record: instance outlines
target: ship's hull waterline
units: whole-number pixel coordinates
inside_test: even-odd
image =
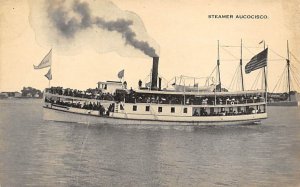
[[[152,120],[150,119],[144,120],[146,119],[132,119],[128,118],[106,117],[100,116],[87,113],[76,113],[63,110],[44,107],[43,110],[44,110],[43,115],[44,120],[64,122],[82,123],[89,124],[98,124],[121,125],[143,125],[160,126],[164,125],[173,126],[195,126],[210,125],[214,126],[219,125],[246,125],[255,124],[259,123],[262,119],[267,119],[267,113],[255,114],[251,114],[235,116],[219,116],[191,117],[187,122],[187,119],[181,118],[172,117],[167,120],[165,116],[159,119]]]

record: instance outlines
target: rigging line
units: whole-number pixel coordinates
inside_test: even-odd
[[[236,78],[236,82],[235,86],[236,90],[241,90],[241,86],[240,88],[241,83],[240,74],[238,70],[237,73]]]
[[[251,48],[257,48],[257,49],[262,47],[254,46],[246,46],[244,47]]]
[[[142,80],[146,82],[146,80],[149,79],[147,78],[151,76],[149,75],[148,75]]]
[[[300,82],[298,78],[296,73],[295,73],[293,69],[291,69],[292,73],[293,74],[291,74],[298,87],[300,88]]]
[[[256,83],[258,76],[256,76],[254,81],[251,86],[251,90],[253,90],[253,89],[256,84]]]
[[[284,84],[287,83],[289,79],[287,73],[285,74],[285,79],[284,83],[283,83],[285,87],[284,91],[288,90],[288,84]],[[288,67],[286,70],[286,73],[288,71]]]
[[[238,75],[236,73],[234,76],[233,83],[231,87],[231,90],[238,90],[238,78],[237,80]]]
[[[298,67],[293,64],[289,64],[295,68],[296,68]]]
[[[294,90],[298,90],[295,88],[300,88],[300,86],[299,81],[298,83],[294,77],[293,75],[292,78],[293,78],[295,83],[296,83],[296,87],[294,87]]]
[[[223,48],[236,47],[241,47],[239,46],[235,46],[231,45],[233,46],[229,45],[223,45],[219,47]]]
[[[232,84],[236,75],[239,68],[239,65],[236,69],[236,70],[231,81],[230,86],[229,84],[229,89],[231,89]]]
[[[299,72],[298,68],[292,64],[289,65],[291,65],[291,69],[293,69],[297,72]]]
[[[273,92],[278,92],[280,86],[282,82],[283,77],[282,75],[281,79],[278,80],[278,85],[277,83],[272,92],[275,93]]]
[[[295,55],[291,52],[290,51],[291,56],[299,63],[300,63],[300,60],[297,59]]]
[[[264,80],[263,71],[263,67],[260,71],[260,75],[261,79],[260,77],[261,83],[260,81],[261,85],[260,83],[260,89],[263,89],[264,87]]]
[[[167,81],[167,87],[168,87],[170,82],[172,81],[175,83],[175,78],[174,76],[173,78]],[[174,80],[174,81],[173,81],[173,80]]]
[[[299,80],[295,79],[296,84],[298,87],[299,88],[300,88],[300,84]]]
[[[286,59],[268,59],[268,61],[284,61],[285,63]],[[238,59],[224,59],[221,61],[235,61]],[[249,59],[243,58],[243,61],[249,61],[252,59]],[[255,55],[255,54],[254,53],[254,55]]]
[[[235,78],[235,84],[233,84],[233,88],[234,86],[236,87],[232,89],[239,90],[239,85],[238,87],[239,83],[238,74]]]
[[[250,53],[253,55],[254,55],[256,54],[252,52],[248,47],[244,46],[242,47],[244,48]]]
[[[300,75],[296,72],[300,72],[296,69],[298,68],[292,68],[294,67],[291,68],[293,75],[294,73],[294,77],[295,75],[298,79],[299,78],[300,81]]]
[[[259,72],[256,77],[251,87],[251,90],[253,90],[257,83],[258,81],[259,76],[260,78],[260,73],[262,72]]]
[[[293,81],[292,80],[290,83],[291,87],[291,92],[294,88],[295,90],[294,85]],[[292,74],[290,77],[292,78]]]
[[[158,74],[159,77],[163,79],[161,80],[163,80],[168,83],[168,80],[162,76],[160,75],[162,74]],[[150,75],[149,74],[149,76],[150,76]]]
[[[236,74],[235,76],[236,72],[235,70],[235,73],[234,73],[230,83],[228,89],[232,89],[232,87]]]
[[[300,77],[298,73],[297,75],[297,71],[296,73],[294,69],[291,69],[293,75],[300,83],[299,79],[300,81]]]
[[[242,46],[238,45],[240,46],[228,45],[221,45],[223,46],[219,46],[225,48],[231,48],[229,47],[235,48],[235,47],[239,48]],[[246,46],[249,48],[260,48],[262,47],[252,46]]]
[[[163,81],[161,83],[161,87],[168,87],[168,83],[169,83],[167,79],[162,76],[160,75],[162,74],[158,74],[158,77],[162,78]],[[150,75],[149,74],[149,76],[150,76]]]
[[[284,84],[285,83],[287,79],[286,78],[286,70],[283,75],[283,78],[280,83],[277,91],[280,92],[284,91],[283,92],[287,89],[286,88]]]
[[[222,59],[222,63],[224,61],[237,61],[237,59]]]
[[[209,76],[210,78],[215,71],[216,71],[217,66],[216,64],[215,68],[214,68]]]
[[[286,58],[282,56],[270,48],[269,47],[270,51],[271,51],[278,56],[284,59],[286,59]]]
[[[286,59],[268,59],[268,61],[286,61]]]
[[[285,78],[282,84],[283,84],[282,88],[283,86],[283,91],[284,93],[287,89],[288,90],[289,87],[288,82],[289,78],[288,77],[288,67],[286,64],[286,67],[284,77]]]
[[[261,69],[258,75],[260,76],[258,76],[259,78],[257,81],[257,89],[259,87],[258,83],[260,79],[260,87],[262,90],[263,86],[263,81],[264,83],[263,74],[263,69]]]
[[[286,90],[287,86],[286,87],[284,83],[286,83],[287,77],[286,73],[287,75],[286,71],[287,73],[287,69],[286,67],[283,77],[283,79],[280,85],[281,85],[283,86],[279,87],[279,91],[284,91]],[[284,88],[281,90],[280,89],[280,88]]]
[[[222,49],[233,57],[237,60],[241,59],[239,58],[238,58],[229,51],[227,49],[223,48]]]
[[[242,85],[241,77],[239,75],[237,78],[237,87],[238,89],[236,90],[242,90],[241,83]],[[239,74],[240,74],[240,73],[239,72]]]
[[[280,77],[275,85],[274,90],[273,88],[272,93],[274,93],[274,91],[277,87],[279,83],[280,83],[282,79],[284,74],[285,74],[285,69],[287,68],[286,66]]]

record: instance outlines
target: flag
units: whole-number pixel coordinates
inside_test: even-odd
[[[265,41],[263,40],[258,43],[261,44]]]
[[[44,75],[48,80],[52,80],[52,78],[51,67],[48,72],[46,72],[48,73]]]
[[[35,66],[34,64],[34,69],[42,69],[48,67],[50,67],[52,62],[52,48],[48,53],[43,59],[38,66]]]
[[[267,48],[261,52],[253,57],[252,57],[250,61],[246,64],[245,69],[246,74],[250,73],[250,72],[261,68],[267,66],[267,60],[268,52],[268,48]]]
[[[122,70],[118,73],[118,78],[121,79],[124,77],[124,69]]]

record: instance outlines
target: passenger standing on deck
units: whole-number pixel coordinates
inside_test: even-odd
[[[124,89],[127,89],[127,82],[125,80],[123,83]]]

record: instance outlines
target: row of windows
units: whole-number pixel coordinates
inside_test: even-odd
[[[158,107],[157,110],[158,108],[158,112],[162,112],[163,111],[163,107]],[[137,111],[137,105],[133,105],[133,111]],[[171,113],[175,113],[175,107],[171,107]],[[145,111],[150,111],[150,106],[146,106],[145,109]],[[186,109],[185,107],[183,110],[183,113],[187,113],[188,111],[187,107]]]

